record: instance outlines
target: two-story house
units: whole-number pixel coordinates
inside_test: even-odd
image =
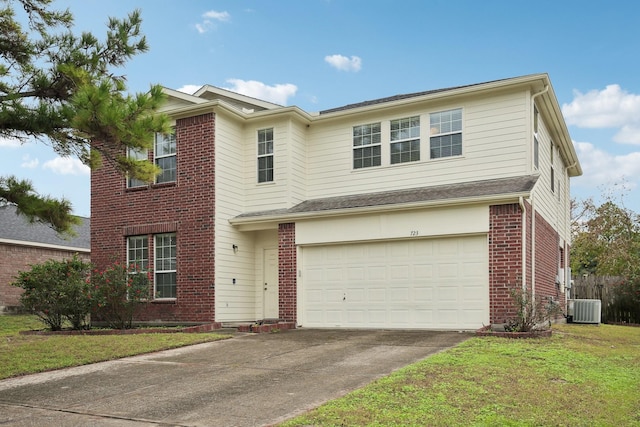
[[[307,327],[475,329],[491,323],[502,323],[515,312],[509,290],[521,287],[565,305],[570,237],[570,178],[583,173],[547,74],[538,74],[465,86],[401,95],[310,113],[294,106],[284,107],[207,85],[192,95],[165,89],[169,99],[163,111],[173,119],[173,134],[157,135],[153,151],[130,155],[145,156],[163,169],[151,185],[125,178],[106,165],[92,173],[92,260],[101,267],[116,259],[139,263],[153,271],[153,298],[140,320],[196,322],[237,322],[279,318]]]

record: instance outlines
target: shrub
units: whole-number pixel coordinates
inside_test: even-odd
[[[107,322],[110,327],[118,329],[128,329],[132,327],[134,315],[149,299],[150,273],[142,271],[133,264],[128,267],[117,262],[103,271],[94,270],[91,276],[91,285],[88,297],[92,302],[93,307],[101,319]]]
[[[41,264],[32,265],[29,272],[19,272],[17,279],[12,285],[23,288],[23,292],[20,298],[20,303],[24,309],[37,315],[39,319],[53,331],[61,330],[65,319],[69,321],[73,329],[84,329],[88,327],[88,320],[91,306],[86,297],[89,284],[87,279],[91,270],[91,264],[82,260],[75,254],[71,259],[60,261],[49,260]]]
[[[561,307],[555,302],[543,297],[533,297],[530,290],[524,290],[520,288],[515,288],[511,290],[511,296],[518,312],[515,317],[508,320],[505,326],[505,330],[512,332],[528,332],[538,330],[548,329],[552,318],[554,318],[562,313]]]

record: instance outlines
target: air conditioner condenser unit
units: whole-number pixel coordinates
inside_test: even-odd
[[[578,323],[601,324],[601,300],[597,299],[577,299],[568,301],[568,321],[574,323]]]

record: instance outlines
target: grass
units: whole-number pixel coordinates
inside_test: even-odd
[[[0,315],[0,379],[33,373],[98,362],[205,342],[227,338],[227,336],[214,333],[149,333],[133,335],[105,335],[101,336],[81,335],[20,335],[20,331],[43,329],[43,325],[35,316],[21,315]]]
[[[640,426],[640,328],[605,325],[575,325],[557,325],[551,338],[523,340],[509,340],[502,338],[472,338],[451,349],[428,358],[285,423],[281,426],[458,426]]]

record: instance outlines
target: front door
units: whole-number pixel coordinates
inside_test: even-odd
[[[265,249],[263,262],[264,267],[263,288],[263,315],[265,319],[274,319],[279,317],[278,274],[278,249]]]

